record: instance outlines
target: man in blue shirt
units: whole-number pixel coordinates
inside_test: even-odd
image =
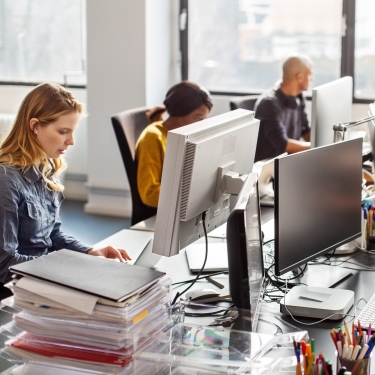
[[[309,149],[310,147],[310,131],[302,92],[308,88],[312,77],[312,62],[307,56],[298,54],[290,57],[283,63],[283,77],[280,83],[278,83],[271,89],[261,95],[255,106],[255,117],[260,120],[260,125],[255,160],[256,161],[277,156],[284,152],[293,153]],[[301,136],[304,140],[300,140]]]

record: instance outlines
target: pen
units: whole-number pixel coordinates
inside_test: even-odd
[[[367,358],[371,353],[374,345],[374,341],[373,340],[370,344],[365,356]]]
[[[368,340],[370,340],[371,334],[371,323],[370,323],[368,328],[367,333]]]
[[[349,345],[348,350],[346,357],[346,359],[349,359],[350,361],[353,351],[353,345]]]
[[[321,375],[322,371],[322,366],[323,368],[322,364],[322,360],[320,359],[319,359],[318,366],[318,374]]]
[[[321,352],[319,355],[319,357],[322,361],[324,373],[326,375],[328,375],[328,371],[324,357]]]
[[[336,348],[337,349],[338,349],[337,344],[337,342],[335,334],[334,333],[332,329],[330,332],[330,334]]]
[[[296,375],[300,375],[302,374],[302,370],[300,360],[300,349],[296,349],[297,362],[296,369]]]
[[[355,336],[354,327],[354,323],[352,323],[352,343],[354,346],[355,342]]]
[[[361,350],[358,357],[358,360],[360,360],[364,358],[366,354],[369,347],[366,343]]]
[[[337,346],[338,354],[341,358],[343,355],[343,348],[342,343],[339,339],[339,341],[337,341]]]
[[[349,347],[347,343],[345,343],[343,347],[342,356],[342,358],[347,358],[347,354],[348,354]]]
[[[311,345],[310,344],[306,344],[306,353],[309,358],[311,355]]]
[[[353,353],[351,357],[351,360],[356,360],[358,355],[359,350],[361,349],[360,345],[356,345],[356,346],[353,351]]]
[[[348,343],[348,345],[351,345],[352,344],[348,328],[347,324],[344,320],[344,326],[347,337]]]
[[[311,339],[311,351],[314,356],[315,354],[315,340],[313,339]]]

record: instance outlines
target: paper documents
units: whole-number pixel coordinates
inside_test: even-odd
[[[18,287],[49,299],[90,315],[91,315],[98,300],[98,297],[55,284],[45,281],[41,281],[27,277],[23,277],[17,281],[17,287]]]

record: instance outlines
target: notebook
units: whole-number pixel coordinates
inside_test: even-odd
[[[41,257],[26,262],[11,266],[10,271],[17,274],[28,276],[65,286],[100,297],[119,302],[123,301],[138,292],[147,288],[159,280],[165,273],[155,270],[119,262],[68,250],[63,249]]]
[[[203,272],[213,272],[228,271],[227,243],[208,243],[208,252],[207,261]],[[189,245],[186,249],[186,254],[188,262],[188,266],[192,273],[197,273],[202,268],[205,256],[205,244],[203,243]]]

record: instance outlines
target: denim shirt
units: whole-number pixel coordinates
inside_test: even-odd
[[[30,168],[23,174],[18,170],[0,165],[0,283],[4,284],[12,278],[8,269],[11,265],[27,261],[56,250],[67,249],[85,253],[92,247],[78,241],[74,238],[63,233],[60,229],[61,223],[59,215],[59,210],[64,197],[61,192],[48,189],[46,183],[43,179],[40,172]]]

